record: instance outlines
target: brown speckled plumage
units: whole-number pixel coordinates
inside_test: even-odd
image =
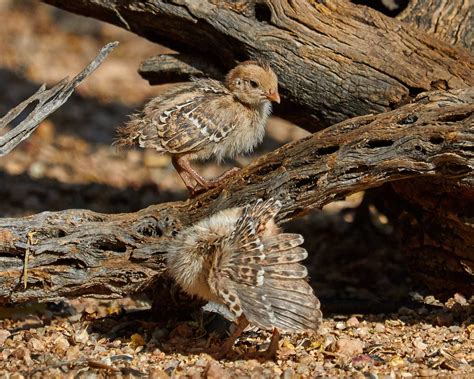
[[[277,78],[269,66],[260,62],[246,61],[229,72],[224,83],[209,79],[196,79],[188,83],[181,84],[153,99],[147,104],[141,113],[134,115],[129,122],[118,130],[117,145],[137,145],[144,148],[153,148],[159,152],[171,154],[176,168],[190,192],[195,193],[218,185],[220,180],[208,181],[201,177],[189,164],[189,160],[214,158],[219,162],[226,158],[232,158],[239,154],[251,152],[256,145],[262,141],[266,122],[271,110],[271,101],[279,102]]]
[[[300,246],[303,242],[303,237],[298,234],[283,233],[275,223],[274,218],[281,208],[280,202],[270,199],[240,208],[234,208],[222,211],[194,225],[183,231],[167,257],[168,270],[177,283],[189,294],[198,296],[206,300],[226,306],[241,326],[245,327],[248,322],[263,329],[277,329],[288,332],[315,331],[322,319],[319,302],[307,281],[307,270],[300,262],[308,256],[306,250]]]

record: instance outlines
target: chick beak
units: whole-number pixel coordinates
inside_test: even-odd
[[[279,104],[280,102],[280,96],[278,92],[276,90],[275,92],[271,92],[266,96],[269,101],[275,102]]]

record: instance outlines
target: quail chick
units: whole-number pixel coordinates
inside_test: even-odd
[[[249,323],[265,330],[273,330],[273,335],[268,354],[273,356],[278,346],[278,331],[291,332],[315,331],[322,320],[319,301],[307,281],[307,269],[299,263],[307,257],[307,251],[300,246],[303,242],[303,237],[298,234],[283,233],[273,220],[281,208],[280,202],[273,199],[265,201],[259,200],[255,203],[244,207],[227,209],[201,221],[183,231],[167,255],[167,266],[170,274],[181,287],[188,293],[218,304],[224,305],[236,319],[237,326],[235,331],[219,349],[219,357],[226,355],[232,348],[233,344]]]
[[[120,145],[138,145],[144,148],[155,148],[158,152],[171,154],[173,164],[192,196],[215,186],[235,172],[237,168],[228,171],[215,180],[207,180],[194,170],[189,161],[195,160],[216,159],[219,163],[226,158],[233,158],[240,154],[251,152],[263,139],[267,119],[271,112],[271,102],[280,102],[277,77],[268,64],[258,61],[245,61],[237,66],[228,73],[224,83],[210,79],[194,79],[190,83],[181,84],[153,99],[146,105],[141,113],[134,115],[130,121],[118,130],[118,138],[116,142]]]

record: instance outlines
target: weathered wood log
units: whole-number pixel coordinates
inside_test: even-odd
[[[33,133],[42,121],[64,104],[71,95],[76,87],[84,81],[103,61],[118,44],[118,42],[112,42],[103,47],[96,57],[84,70],[69,81],[67,77],[50,89],[46,90],[46,85],[42,85],[37,92],[17,106],[9,111],[4,117],[0,118],[0,129],[10,125],[25,111],[28,106],[35,105],[25,118],[17,125],[0,137],[0,157],[6,155],[19,144]]]
[[[58,212],[46,212],[28,217],[0,219],[0,299],[5,302],[17,302],[54,300],[67,297],[90,296],[105,298],[119,297],[149,288],[165,271],[164,254],[179,235],[182,228],[223,209],[244,204],[259,198],[273,197],[282,200],[283,208],[278,218],[280,223],[352,193],[390,182],[423,177],[427,180],[456,180],[473,177],[474,161],[474,87],[461,90],[420,94],[415,102],[384,114],[361,116],[341,123],[265,155],[217,188],[188,201],[155,205],[135,213],[109,215],[83,210],[69,210]],[[474,250],[463,253],[463,262],[474,262]],[[472,233],[472,226],[463,232]]]
[[[123,26],[140,35],[181,52],[199,56],[225,73],[236,61],[252,58],[263,58],[270,61],[280,80],[286,108],[284,114],[277,108],[275,113],[293,120],[299,113],[301,126],[313,131],[354,116],[388,111],[408,102],[421,92],[436,89],[460,88],[473,85],[474,58],[464,50],[454,48],[401,21],[387,17],[372,9],[341,0],[311,2],[304,0],[285,1],[281,0],[201,1],[151,1],[118,2],[107,0],[80,0],[72,2],[43,0],[64,9]]]
[[[440,40],[444,41],[453,46],[464,47],[472,53],[474,34],[473,26],[474,22],[474,17],[472,1],[468,0],[410,0],[408,6],[396,17],[400,20],[416,26],[421,30],[433,35]]]
[[[141,76],[148,80],[151,85],[174,83],[188,81],[192,77],[209,77],[220,80],[224,79],[225,73],[216,66],[209,63],[209,61],[202,57],[194,54],[162,54],[157,56],[144,60],[139,67],[138,71]]]

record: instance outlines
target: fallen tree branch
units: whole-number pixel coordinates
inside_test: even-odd
[[[309,137],[287,145],[262,157],[226,182],[224,186],[187,201],[154,205],[135,213],[110,215],[96,213],[86,210],[67,210],[59,212],[45,212],[25,218],[0,219],[0,299],[5,302],[43,301],[68,297],[89,296],[105,298],[119,297],[149,288],[165,271],[163,254],[179,235],[182,228],[220,210],[272,196],[282,201],[283,209],[279,216],[280,223],[352,193],[395,181],[416,178],[442,178],[455,181],[472,178],[474,166],[474,131],[472,127],[474,116],[474,88],[453,91],[428,93],[419,95],[416,102],[384,114],[361,116],[335,125]],[[26,251],[29,251],[28,275],[25,289],[23,272]],[[469,256],[462,259],[474,261],[472,250]]]
[[[270,61],[279,77],[286,110],[280,113],[278,106],[275,113],[292,119],[299,113],[304,115],[301,126],[313,131],[354,116],[388,111],[408,102],[421,92],[436,89],[453,89],[474,85],[473,70],[473,57],[463,50],[454,48],[401,21],[387,17],[372,9],[356,5],[344,0],[310,2],[306,0],[224,1],[152,1],[114,2],[106,0],[82,0],[66,2],[57,0],[43,0],[63,9],[123,26],[124,22],[133,32],[183,53],[199,56],[225,73],[237,61],[252,58],[263,58]]]
[[[224,79],[225,73],[215,66],[211,64],[204,58],[196,55],[184,54],[163,54],[144,60],[141,64],[138,70],[139,74],[153,85],[182,82],[187,81],[192,77],[200,77],[205,76],[220,80]]]
[[[84,81],[103,61],[118,44],[118,42],[112,42],[103,47],[96,57],[84,70],[71,80],[64,79],[53,87],[47,90],[44,83],[36,93],[8,112],[4,117],[0,118],[0,129],[6,127],[12,123],[27,107],[36,103],[34,109],[30,111],[24,120],[0,137],[0,157],[6,155],[20,143],[31,135],[36,129],[42,121],[64,104],[71,95],[76,87]]]
[[[453,46],[457,46],[465,48],[472,53],[474,32],[472,25],[474,16],[472,2],[469,0],[452,0],[448,1],[442,0],[410,0],[408,6],[396,17],[400,20],[415,26],[423,31],[433,35],[437,38],[448,43]]]

